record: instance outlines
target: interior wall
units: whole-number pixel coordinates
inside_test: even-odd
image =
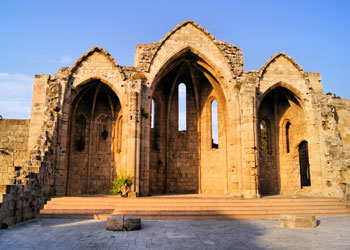
[[[268,140],[269,146],[269,153],[262,152],[260,143],[259,160],[259,181],[260,193],[264,195],[279,194],[296,194],[301,190],[300,179],[300,172],[298,146],[303,140],[307,140],[305,119],[303,110],[299,102],[293,93],[286,89],[281,87],[277,87],[265,96],[260,105],[258,114],[259,118],[259,123],[265,118],[269,123],[269,136]],[[289,153],[287,150],[286,125],[289,121],[290,125],[289,130]],[[259,140],[261,143],[261,135],[259,135]]]
[[[168,133],[167,148],[167,163],[166,184],[167,192],[172,193],[198,193],[198,175],[199,157],[198,153],[199,143],[198,141],[199,133],[197,125],[198,121],[197,116],[197,106],[194,94],[194,88],[191,79],[187,77],[185,77],[176,83],[169,105],[169,111],[167,129]],[[178,95],[179,97],[178,88],[178,84],[185,83],[187,93],[186,97],[187,110],[186,115],[187,125],[187,129],[183,131],[179,131],[178,122],[179,124]]]
[[[276,144],[276,141],[278,137],[278,128],[276,128],[276,120],[279,120],[276,118],[275,111],[276,105],[274,95],[273,93],[270,93],[261,103],[258,114],[258,119],[259,153],[259,186],[260,194],[264,195],[279,194],[280,191],[279,176],[278,152],[278,148]],[[261,138],[262,134],[261,130],[262,128],[260,127],[263,120],[266,122],[267,138],[267,149],[263,153]]]
[[[154,116],[154,128],[150,128],[150,164],[149,172],[150,193],[155,194],[165,193],[165,165],[166,159],[165,155],[166,151],[166,112],[165,97],[160,94],[159,88],[154,95],[154,114],[150,114]]]
[[[71,120],[70,147],[69,162],[67,172],[67,195],[90,194],[106,194],[110,193],[112,181],[116,178],[116,169],[118,164],[115,160],[117,155],[121,153],[122,120],[120,118],[121,107],[117,96],[107,86],[100,82],[94,82],[84,88],[76,98],[73,106]]]
[[[202,193],[209,194],[225,194],[227,191],[227,172],[226,151],[227,149],[225,128],[226,126],[225,120],[226,116],[225,107],[225,101],[219,90],[215,90],[208,80],[203,79],[200,83],[201,89],[200,95],[201,101],[201,162],[200,169],[201,181],[200,185]],[[218,121],[218,148],[213,147],[212,142],[212,114],[211,105],[213,100],[217,100],[218,117],[216,118]]]
[[[150,129],[150,192],[154,194],[157,193],[196,193],[200,192],[204,193],[221,194],[227,193],[226,133],[225,110],[225,102],[220,85],[216,82],[214,87],[204,75],[202,69],[192,62],[187,61],[178,64],[166,74],[154,90],[153,97],[155,105],[154,124],[154,128]],[[187,129],[183,131],[179,131],[178,125],[179,121],[179,98],[178,87],[180,83],[185,83],[187,93],[186,97],[187,109],[186,115],[187,123]],[[219,148],[212,148],[211,121],[211,103],[214,99],[218,101],[219,144]]]

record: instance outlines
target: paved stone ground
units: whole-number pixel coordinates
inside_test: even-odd
[[[313,229],[286,229],[278,226],[278,219],[223,220],[145,220],[141,222],[143,227],[140,231],[124,232],[114,232],[105,230],[107,221],[56,219],[36,219],[13,226],[8,229],[0,230],[0,249],[8,250],[13,249],[182,249],[300,249],[345,249],[350,250],[350,215],[344,216],[332,216],[318,217],[319,223],[318,227]]]

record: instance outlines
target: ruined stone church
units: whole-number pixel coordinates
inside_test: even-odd
[[[178,25],[158,42],[137,45],[135,55],[134,66],[122,66],[104,49],[96,46],[80,57],[73,66],[61,68],[55,75],[36,75],[34,79],[31,121],[0,121],[2,137],[22,131],[21,140],[12,142],[12,147],[21,146],[21,157],[15,156],[14,165],[4,158],[13,156],[2,154],[2,182],[4,195],[31,192],[31,199],[41,205],[50,197],[89,194],[109,194],[112,182],[122,170],[135,176],[132,189],[140,196],[159,194],[192,193],[253,197],[276,194],[298,196],[338,197],[349,203],[350,189],[350,100],[323,93],[320,73],[306,72],[290,57],[283,53],[274,54],[260,69],[253,71],[244,71],[242,52],[239,47],[216,39],[206,30],[192,21],[185,21]],[[186,128],[180,128],[178,119],[184,119]],[[181,107],[180,91],[185,97]],[[217,130],[212,128],[217,120]]]

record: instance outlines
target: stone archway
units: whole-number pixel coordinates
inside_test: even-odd
[[[122,149],[116,147],[122,144],[116,140],[121,140],[120,133],[121,127],[118,123],[122,108],[118,97],[107,85],[98,80],[94,80],[79,88],[79,92],[74,99],[72,106],[70,118],[69,147],[69,153],[67,171],[67,176],[66,195],[93,194],[109,194],[111,187],[111,183],[116,175],[116,163],[117,151]]]
[[[307,125],[305,122],[305,115],[299,100],[297,96],[291,91],[284,87],[277,86],[265,94],[259,105],[258,114],[259,161],[259,190],[261,195],[286,194],[296,194],[300,188],[300,173],[298,165],[298,145],[306,136],[306,131]]]
[[[149,178],[150,190],[151,194],[160,193],[215,193],[224,194],[227,188],[226,153],[226,133],[224,132],[226,115],[226,102],[219,82],[206,70],[197,63],[202,59],[188,51],[185,55],[172,60],[166,67],[162,78],[156,83],[152,95],[154,115],[153,113],[154,125],[150,130],[150,151]],[[211,104],[213,100],[217,100],[219,112],[219,139],[220,147],[212,147],[211,120]],[[184,113],[181,113],[181,88],[184,84],[186,105]],[[181,118],[185,119],[186,126],[182,128],[180,123]]]

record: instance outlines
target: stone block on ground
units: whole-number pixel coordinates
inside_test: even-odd
[[[123,231],[124,220],[124,216],[120,215],[121,216],[116,215],[115,216],[111,216],[107,217],[107,224],[106,228],[107,230],[116,231]]]
[[[141,229],[141,219],[137,217],[124,215],[114,215],[107,217],[107,224],[106,229],[112,231],[129,231]]]
[[[124,219],[124,229],[127,231],[129,231],[141,229],[141,219],[137,217],[131,216],[125,216]]]
[[[317,226],[317,222],[315,216],[313,215],[298,215],[286,214],[282,214],[280,217],[279,224],[281,227],[290,228],[314,228]]]

